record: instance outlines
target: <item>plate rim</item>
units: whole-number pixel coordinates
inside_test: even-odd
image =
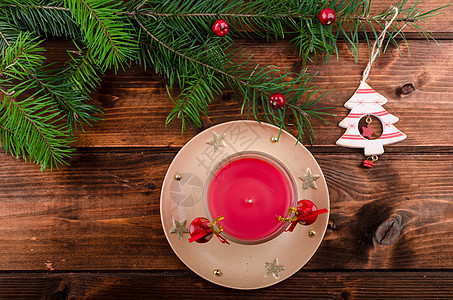
[[[205,280],[217,285],[233,289],[244,290],[253,290],[265,288],[279,283],[291,277],[307,264],[317,251],[326,234],[328,222],[330,215],[330,196],[326,180],[321,168],[311,152],[291,134],[285,130],[278,127],[272,124],[251,120],[235,120],[226,122],[225,122],[209,127],[198,133],[193,137],[180,149],[171,162],[168,168],[162,184],[160,196],[160,203],[159,207],[161,224],[166,239],[173,251],[182,263],[193,272]],[[209,278],[190,265],[178,252],[171,241],[170,237],[170,233],[166,230],[164,222],[163,205],[164,199],[165,185],[170,183],[173,178],[173,174],[170,174],[171,167],[183,152],[184,148],[189,147],[193,143],[198,142],[197,137],[208,131],[215,131],[216,128],[235,124],[236,123],[249,124],[267,126],[273,130],[277,130],[280,135],[285,134],[306,152],[320,170],[320,177],[325,185],[326,193],[325,193],[328,212],[324,216],[325,221],[322,227],[322,232],[317,233],[320,237],[319,242],[316,243],[316,247],[308,257],[305,263],[301,264],[295,271],[286,274],[281,278],[277,278],[275,281],[253,286],[243,287],[245,286],[238,287],[215,281],[211,278]],[[301,196],[298,196],[300,201]]]

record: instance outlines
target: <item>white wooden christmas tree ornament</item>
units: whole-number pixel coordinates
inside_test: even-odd
[[[384,153],[383,145],[392,144],[404,140],[407,136],[393,125],[400,119],[388,112],[381,106],[388,102],[388,100],[369,86],[366,82],[362,81],[359,87],[354,94],[343,106],[351,110],[349,114],[339,124],[340,127],[346,128],[346,132],[337,140],[336,144],[340,146],[355,148],[364,148],[364,152],[366,156],[380,155]],[[359,122],[361,118],[372,115],[381,121],[383,130],[381,136],[376,139],[367,139],[360,133]]]
[[[337,140],[336,144],[340,146],[355,148],[364,148],[364,154],[369,157],[362,163],[366,167],[372,167],[377,159],[377,155],[384,154],[384,145],[391,144],[404,140],[407,136],[393,125],[400,119],[386,111],[383,107],[388,101],[385,97],[378,93],[366,83],[373,63],[379,53],[377,46],[381,48],[386,32],[399,13],[398,8],[393,7],[394,16],[391,20],[387,22],[378,39],[374,43],[369,62],[363,73],[362,80],[354,95],[343,105],[352,111],[338,125],[346,129],[345,133]],[[381,136],[375,139],[372,139],[373,132],[370,125],[372,120],[370,116],[374,116],[380,120],[383,130]],[[365,116],[368,127],[362,127],[362,134],[360,133],[359,122]]]

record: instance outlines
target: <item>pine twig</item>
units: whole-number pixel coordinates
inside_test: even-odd
[[[8,46],[10,46],[10,44],[6,38],[2,31],[0,31],[0,35],[1,37],[7,45]]]
[[[42,139],[45,143],[47,147],[50,151],[51,156],[55,156],[55,149],[50,143],[48,139],[46,138],[41,129],[34,120],[32,120],[16,101],[14,99],[12,96],[13,94],[9,93],[1,88],[0,87],[0,92],[8,99],[10,103],[12,103],[17,110],[21,113],[22,117],[26,119],[39,134]]]
[[[103,71],[113,67],[116,71],[125,64],[127,64],[136,55],[137,47],[137,42],[134,38],[133,27],[125,17],[121,17],[117,12],[123,11],[123,7],[120,7],[121,3],[113,0],[64,0],[65,5],[69,8],[72,16],[80,27],[81,31],[84,36],[84,41],[91,54],[99,63]]]
[[[248,84],[247,83],[228,73],[216,68],[212,66],[197,60],[190,57],[177,50],[174,49],[164,43],[151,33],[138,19],[135,15],[133,16],[137,23],[147,34],[149,36],[155,41],[163,47],[170,51],[187,60],[195,63],[212,70],[235,81],[239,82],[244,85],[248,86]]]
[[[118,51],[116,48],[116,46],[109,32],[102,21],[93,9],[87,4],[85,0],[78,0],[81,1],[90,13],[90,17],[93,16],[97,20],[99,24],[102,28],[111,45],[116,57],[119,59],[120,59]]]
[[[131,12],[123,12],[130,15],[137,14],[146,16],[161,17],[167,17],[190,18],[200,17],[219,18],[241,18],[264,19],[291,19],[306,20],[310,20],[318,16],[311,14],[298,14],[292,13],[271,15],[265,14],[252,14],[230,13],[161,13],[152,11],[140,12],[138,8]],[[335,19],[340,20],[350,20],[373,21],[387,21],[391,19],[382,17],[381,18],[358,16],[339,16]],[[415,18],[398,18],[394,21],[411,22],[416,22]]]
[[[307,14],[291,13],[271,15],[267,14],[252,14],[230,13],[161,13],[153,11],[139,12],[148,1],[149,0],[145,0],[132,11],[125,11],[115,12],[118,14],[126,14],[132,16],[136,14],[158,17],[180,17],[184,18],[205,17],[228,18],[257,18],[280,19],[284,18],[289,19],[312,19],[318,16],[311,14]],[[34,8],[48,10],[70,11],[70,9],[66,7],[54,6],[26,5],[4,4],[4,6],[18,8]],[[374,21],[387,21],[391,19],[383,17],[379,18],[359,16],[338,16],[337,19],[340,20],[347,19],[351,20]],[[410,17],[412,18],[396,18],[395,21],[410,22],[415,22],[416,18]]]
[[[17,8],[35,8],[47,10],[53,10],[68,11],[68,12],[70,11],[69,8],[64,7],[50,6],[42,6],[38,5],[34,6],[28,5],[24,5],[6,4],[2,4],[5,6]]]

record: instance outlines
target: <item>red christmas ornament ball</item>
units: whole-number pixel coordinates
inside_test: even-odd
[[[227,34],[229,30],[229,26],[227,22],[225,20],[221,19],[219,19],[213,24],[212,29],[214,33],[218,36],[222,37],[226,35]]]
[[[189,227],[189,233],[191,237],[195,236],[201,232],[203,231],[206,232],[209,228],[210,223],[208,219],[203,217],[199,217],[194,219],[191,223]],[[213,235],[211,231],[209,234],[195,241],[195,242],[200,243],[205,243],[209,241],[212,237]]]
[[[305,200],[299,200],[298,202],[297,209],[300,213],[301,214],[305,214],[311,212],[317,211],[318,209],[317,207],[312,201],[303,199]],[[303,220],[305,220],[307,222],[303,225],[310,225],[314,223],[317,219],[317,216],[312,216],[314,217],[309,217]]]
[[[335,12],[333,9],[329,8],[325,8],[320,12],[319,17],[320,22],[325,25],[330,25],[334,22],[336,17]]]
[[[271,107],[276,108],[282,108],[285,104],[285,97],[283,94],[279,93],[275,93],[271,95],[270,98],[269,102]]]

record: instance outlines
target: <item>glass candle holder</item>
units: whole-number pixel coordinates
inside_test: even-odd
[[[203,196],[206,213],[210,221],[220,216],[225,218],[218,223],[224,228],[220,234],[230,241],[243,244],[257,244],[266,242],[278,236],[290,225],[278,220],[278,216],[287,216],[287,211],[290,206],[296,207],[298,198],[296,184],[291,174],[284,164],[274,157],[268,154],[255,151],[247,151],[234,154],[226,158],[214,167],[207,179]]]

